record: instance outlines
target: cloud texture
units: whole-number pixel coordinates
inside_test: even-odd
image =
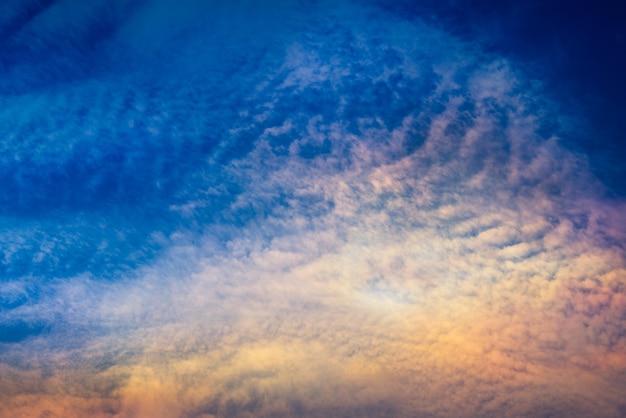
[[[271,12],[247,2],[211,5],[187,0],[175,10],[167,1],[103,3],[73,11],[88,22],[68,28],[71,1],[53,2],[30,20],[8,29],[2,57],[27,42],[32,48],[1,68],[10,81],[2,83],[2,280],[0,284],[0,416],[181,417],[323,416],[354,417],[622,416],[626,411],[626,276],[624,203],[606,198],[602,186],[591,174],[585,157],[566,148],[567,121],[559,117],[559,105],[543,98],[542,86],[506,61],[418,19],[405,19],[372,6],[316,3],[277,4]],[[46,39],[50,44],[72,41],[61,56],[45,55],[46,70],[28,55],[43,51],[31,39]],[[43,2],[14,2],[15,17]],[[106,28],[93,28],[94,22],[108,22]]]

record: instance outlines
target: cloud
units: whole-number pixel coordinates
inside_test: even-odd
[[[308,18],[290,11],[305,28],[280,39],[273,52],[252,61],[260,66],[234,75],[231,81],[179,92],[173,83],[125,106],[107,100],[104,112],[85,117],[111,130],[104,115],[117,114],[110,144],[80,135],[96,163],[91,182],[106,168],[123,191],[84,200],[104,206],[85,215],[83,227],[72,230],[68,218],[90,206],[63,201],[62,225],[53,230],[40,215],[16,223],[4,256],[7,271],[18,272],[13,253],[31,257],[12,279],[2,284],[2,323],[45,324],[45,330],[16,344],[4,341],[0,358],[0,415],[130,416],[532,416],[537,414],[620,416],[626,366],[623,320],[626,312],[623,204],[604,197],[583,156],[563,149],[556,134],[543,135],[544,119],[554,118],[531,83],[502,59],[481,53],[434,27],[348,4],[335,10],[319,8]],[[68,166],[67,142],[53,141],[43,148],[8,146],[15,152]],[[213,53],[199,54],[202,36],[190,38],[180,74],[193,74],[192,55],[213,62]],[[44,177],[47,165],[4,163]],[[133,17],[149,27],[165,15],[157,11]],[[154,210],[124,204],[124,188]],[[91,261],[70,269],[62,267],[73,252]],[[14,195],[31,199],[38,186],[18,186]],[[96,233],[92,224],[102,218],[117,228]],[[26,274],[38,262],[55,258],[40,274]],[[124,162],[111,162],[105,156],[119,146]],[[171,182],[167,194],[143,180]],[[118,136],[135,128],[142,132],[129,143]],[[209,132],[217,137],[207,149],[202,135]],[[81,241],[98,238],[86,254]],[[159,248],[146,258],[132,250],[149,252],[151,244]],[[58,237],[47,248],[39,237]],[[118,266],[134,257],[137,261],[125,270]],[[150,10],[162,10],[166,3],[153,3]],[[180,170],[162,168],[180,161]],[[231,66],[238,53],[225,58]],[[86,96],[91,85],[77,89]]]

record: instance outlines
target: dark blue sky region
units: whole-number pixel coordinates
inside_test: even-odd
[[[2,43],[2,93],[4,153],[1,173],[1,209],[6,221],[6,238],[2,242],[14,260],[4,267],[4,275],[18,277],[26,274],[62,276],[87,271],[106,276],[125,266],[132,266],[149,256],[159,244],[146,235],[156,229],[166,234],[187,221],[173,214],[169,206],[194,198],[192,171],[205,161],[222,139],[244,103],[242,95],[252,66],[258,65],[263,52],[254,49],[239,51],[220,33],[219,22],[208,38],[195,33],[210,30],[181,12],[181,28],[161,15],[132,26],[134,13],[143,6],[132,2],[65,2],[29,3],[13,1],[14,17],[6,27]],[[35,263],[29,261],[47,242],[52,250]],[[32,238],[11,237],[10,231],[18,222],[21,236],[28,230]],[[246,145],[234,144],[224,155],[244,153]],[[224,184],[218,168],[206,182]],[[210,202],[216,214],[225,203],[216,199]]]
[[[532,77],[542,81],[545,85],[544,94],[555,98],[562,106],[561,110],[582,124],[577,128],[570,127],[562,138],[566,146],[578,149],[588,155],[593,172],[619,197],[626,197],[626,133],[626,83],[622,77],[626,72],[626,6],[619,0],[605,0],[590,2],[573,2],[560,0],[534,1],[460,0],[430,1],[399,0],[382,6],[401,15],[426,16],[456,35],[474,42],[480,42],[484,48],[511,59]]]

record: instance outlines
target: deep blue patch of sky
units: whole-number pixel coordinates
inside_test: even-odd
[[[187,220],[170,210],[171,206],[188,201],[201,191],[189,176],[199,165],[204,165],[214,146],[222,140],[243,106],[242,98],[251,68],[264,55],[262,50],[237,51],[219,39],[209,39],[209,44],[194,44],[195,36],[181,33],[195,28],[166,28],[164,37],[155,41],[140,29],[134,39],[121,36],[136,7],[126,2],[93,2],[89,7],[72,2],[11,1],[4,5],[10,19],[0,26],[0,134],[4,148],[0,166],[0,247],[4,255],[0,275],[5,278],[25,276],[66,277],[88,271],[101,278],[151,259],[164,243],[149,238],[156,231],[166,234],[185,226]],[[231,187],[220,197],[211,200],[204,213],[209,220],[234,198]],[[218,165],[213,178],[203,184],[223,183]]]
[[[588,155],[593,173],[609,187],[613,195],[622,198],[626,197],[626,92],[626,8],[621,0],[602,0],[591,2],[575,2],[563,0],[530,1],[494,0],[399,0],[392,2],[371,0],[387,10],[409,17],[426,18],[470,42],[479,42],[485,49],[514,60],[517,67],[545,83],[547,96],[552,96],[562,107],[560,111],[570,115],[572,120],[585,121],[579,126],[570,128],[563,140],[566,146]]]

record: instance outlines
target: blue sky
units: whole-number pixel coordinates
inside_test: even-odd
[[[625,34],[616,4],[599,2],[594,10],[558,3],[354,1],[286,2],[160,0],[103,2],[8,0],[0,13],[0,406],[0,416],[202,417],[215,416],[620,416],[623,412],[626,293],[624,153]]]
[[[564,138],[569,147],[577,147],[589,157],[593,172],[619,196],[624,197],[623,167],[625,143],[624,137],[623,98],[626,94],[626,85],[620,78],[626,68],[626,34],[623,28],[624,12],[619,2],[608,0],[589,4],[558,1],[535,2],[461,1],[451,0],[442,2],[430,1],[417,2],[407,1],[392,2],[387,8],[403,15],[426,17],[457,35],[481,44],[487,49],[513,60],[532,77],[542,80],[546,87],[545,94],[556,98],[563,107],[561,111],[570,115],[584,125]]]

